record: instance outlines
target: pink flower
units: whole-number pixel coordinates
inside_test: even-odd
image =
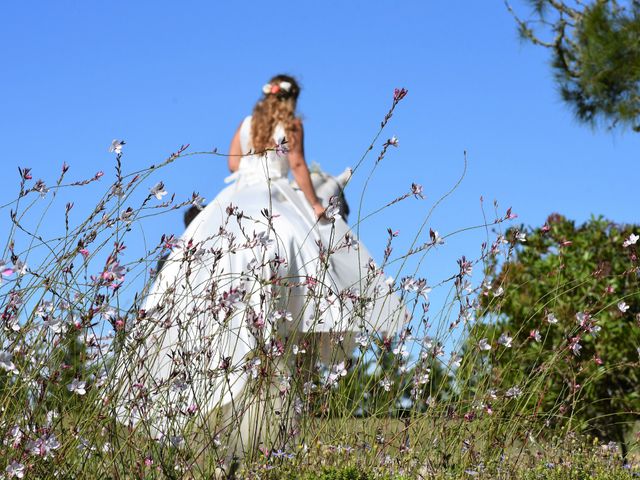
[[[26,168],[20,169],[19,167],[19,172],[23,179],[26,180],[31,180],[32,178],[31,172],[31,168]]]
[[[409,91],[404,88],[395,88],[393,97],[395,102],[398,102],[404,98],[408,92]]]

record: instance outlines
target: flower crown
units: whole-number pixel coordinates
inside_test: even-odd
[[[285,81],[281,81],[277,83],[268,83],[263,86],[262,90],[265,95],[276,94],[283,92],[287,94],[291,92],[292,86],[291,82]]]

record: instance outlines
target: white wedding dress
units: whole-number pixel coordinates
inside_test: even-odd
[[[243,155],[238,170],[226,180],[232,184],[223,189],[189,225],[156,278],[144,302],[145,317],[130,328],[119,363],[121,399],[116,412],[121,421],[135,423],[143,419],[155,436],[167,436],[188,422],[195,410],[202,415],[231,403],[240,395],[254,373],[256,350],[282,352],[290,347],[293,337],[307,332],[326,333],[338,332],[351,339],[358,333],[373,334],[396,334],[408,320],[406,310],[387,284],[364,246],[356,240],[343,219],[316,221],[313,211],[301,191],[292,188],[288,180],[289,166],[286,154],[270,151],[264,155],[251,154],[251,117],[246,117],[240,128],[240,139]],[[330,342],[326,342],[321,360],[331,364]],[[284,128],[277,126],[273,139],[279,145],[284,137]]]

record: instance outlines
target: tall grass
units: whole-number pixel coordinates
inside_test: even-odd
[[[113,144],[116,177],[81,221],[73,220],[74,203],[59,204],[57,195],[108,181],[102,171],[85,180],[70,181],[66,164],[53,184],[33,180],[31,170],[21,167],[18,197],[1,208],[11,219],[2,258],[1,308],[3,324],[0,360],[0,433],[4,446],[0,464],[8,478],[204,478],[234,474],[249,478],[294,478],[336,474],[350,464],[359,475],[417,478],[510,478],[558,478],[590,471],[626,473],[614,446],[586,445],[568,429],[554,429],[563,415],[558,409],[532,414],[526,407],[544,387],[544,372],[506,390],[496,391],[483,345],[471,349],[468,335],[474,324],[483,283],[471,277],[492,257],[510,260],[514,244],[504,238],[502,225],[514,217],[511,211],[495,213],[494,220],[442,235],[432,230],[423,241],[433,210],[459,186],[457,182],[417,225],[414,241],[406,251],[397,253],[391,229],[380,265],[371,262],[356,291],[330,292],[330,257],[348,246],[339,242],[324,247],[313,275],[281,274],[266,244],[246,230],[246,237],[228,241],[224,231],[212,233],[207,245],[191,245],[168,234],[141,252],[126,247],[133,232],[173,210],[202,204],[198,194],[182,199],[167,195],[162,183],[149,188],[149,176],[193,155],[222,155],[217,152],[190,152],[185,145],[156,165],[128,174],[123,167],[123,144]],[[472,229],[486,229],[488,239],[476,258],[459,258],[454,274],[433,286],[417,276],[424,259],[447,241]],[[369,299],[364,295],[385,271],[399,272],[379,296],[398,296],[409,313],[398,336],[387,337],[365,322]],[[217,262],[231,249],[255,250],[259,266],[240,274],[218,276],[215,289],[201,290],[189,281],[199,259],[212,244],[221,249],[210,268],[219,273]],[[361,332],[300,333],[300,321],[320,322],[327,305],[336,301],[336,293],[353,307],[348,321],[362,325]],[[391,108],[353,173],[367,178],[364,189],[396,139],[386,140],[374,162],[368,158],[406,91],[396,91]],[[216,354],[226,331],[233,324],[251,324],[251,350],[237,363]],[[150,310],[142,309],[162,260],[165,266],[178,262],[182,277]],[[288,318],[282,310],[283,300],[304,287],[309,289],[304,311],[314,311],[313,318]],[[173,351],[145,350],[145,345],[159,346],[170,325],[182,332],[181,343]],[[42,228],[60,208],[65,214],[61,234],[44,239]],[[242,374],[251,378],[249,385],[224,406],[216,396],[231,390]],[[171,353],[172,375],[159,384],[151,365],[168,357]],[[432,287],[448,292],[445,305],[433,312],[427,296]],[[422,187],[413,184],[406,194],[385,201],[386,208],[421,195]],[[221,325],[218,337],[203,337],[213,319]],[[227,209],[227,222],[245,222],[238,210]],[[367,218],[362,209],[363,190],[353,231]],[[258,221],[271,229],[269,207]],[[444,345],[453,345],[457,353],[446,354]],[[250,278],[245,289],[240,280]]]

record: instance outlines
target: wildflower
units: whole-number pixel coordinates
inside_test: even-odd
[[[556,317],[553,313],[549,313],[548,315],[547,313],[546,319],[547,323],[551,324],[549,325],[554,325],[558,323],[558,319]]]
[[[52,316],[45,319],[43,323],[46,327],[51,329],[54,334],[58,334],[62,332],[66,329],[66,325],[63,321],[59,316]]]
[[[72,382],[66,386],[68,387],[67,388],[70,392],[75,393],[79,395],[84,395],[86,392],[86,382],[74,378]]]
[[[5,351],[0,351],[0,368],[8,372],[16,374],[18,373],[16,367],[12,361],[12,353]]]
[[[339,200],[337,196],[333,196],[329,199],[329,203],[324,213],[324,215],[327,219],[332,220],[341,217],[340,213],[340,209]]]
[[[12,461],[5,470],[9,478],[14,478],[12,477],[20,478],[24,478],[25,470],[25,465],[16,461]]]
[[[460,367],[461,365],[462,360],[462,356],[454,352],[451,356],[450,359],[450,365],[456,368]]]
[[[416,376],[416,382],[419,384],[425,384],[429,382],[431,370],[430,368],[427,368],[425,372],[421,373],[417,378]]]
[[[10,267],[8,267],[5,261],[0,259],[0,281],[2,276],[9,276],[13,274],[14,273],[14,269]]]
[[[166,194],[167,196],[167,192],[165,189],[164,182],[160,181],[150,189],[150,193],[155,196],[157,200],[161,200]]]
[[[514,219],[518,217],[518,215],[514,213],[512,213],[512,209],[510,206],[507,210],[506,215],[506,219],[509,220]]]
[[[433,244],[434,245],[442,245],[445,243],[443,238],[439,235],[438,231],[435,231],[430,229],[430,237]]]
[[[580,326],[582,327],[586,324],[587,324],[590,318],[589,314],[585,312],[577,312],[575,316]]]
[[[571,339],[570,343],[569,348],[575,356],[579,356],[580,355],[580,351],[582,347],[579,343],[579,337],[575,337]]]
[[[283,138],[281,142],[277,144],[275,150],[277,155],[285,155],[289,152],[289,148],[286,144],[287,142],[286,138]]]
[[[306,353],[306,350],[302,348],[302,349],[296,344],[295,343],[292,347],[292,353],[295,355],[300,354],[298,353],[302,354]]]
[[[386,377],[380,381],[380,384],[385,391],[388,392],[389,392],[394,382],[389,379]]]
[[[399,143],[399,142],[398,138],[394,135],[387,141],[387,144],[391,146],[398,147]]]
[[[204,206],[203,207],[203,203],[205,200],[204,198],[195,192],[193,192],[191,202],[191,204],[199,210],[203,210]]]
[[[122,140],[114,139],[111,144],[109,148],[109,152],[111,153],[115,153],[118,155],[122,153],[122,148],[125,144],[126,142]]]
[[[26,167],[21,169],[20,168],[18,169],[21,176],[24,180],[30,180],[33,178],[31,174],[31,170],[33,169],[29,168]]]
[[[341,362],[338,364],[333,366],[332,369],[327,378],[327,386],[331,386],[335,385],[340,378],[347,375],[347,371],[345,367],[345,362]]]
[[[109,282],[115,283],[119,283],[123,281],[125,277],[126,271],[126,267],[120,265],[119,262],[114,262],[109,268],[109,269],[103,272],[101,276],[105,280]]]
[[[540,342],[541,340],[541,335],[539,330],[537,329],[533,329],[535,330],[531,330],[529,337],[536,341],[536,342]]]
[[[48,189],[45,184],[43,180],[37,180],[36,184],[34,185],[33,190],[39,192],[43,198],[47,195],[45,194],[48,193]]]
[[[349,252],[350,248],[358,249],[358,244],[354,237],[350,234],[348,233],[344,235],[344,241],[343,246],[347,248],[347,252],[348,250]]]
[[[506,333],[502,333],[498,340],[499,344],[504,346],[507,348],[511,348],[513,338],[511,337],[507,334]]]
[[[393,354],[397,356],[401,356],[403,358],[407,358],[409,354],[408,349],[407,351],[406,346],[402,345],[397,345],[393,350]]]
[[[629,306],[626,302],[622,301],[617,304],[618,309],[623,313],[626,313],[630,307]]]
[[[522,394],[522,390],[519,386],[515,385],[517,386],[512,387],[505,392],[505,396],[510,399],[513,398],[517,398]]]
[[[395,102],[398,102],[404,98],[408,92],[408,90],[404,88],[395,88],[393,97]]]
[[[504,289],[501,285],[498,289],[495,290],[494,295],[495,296],[497,297],[502,295],[504,293]]]
[[[463,256],[456,262],[459,264],[460,270],[460,275],[462,276],[467,275],[471,275],[473,271],[473,267],[472,262],[467,260],[465,256]]]
[[[34,455],[41,456],[46,459],[53,455],[52,451],[59,449],[61,446],[60,442],[57,439],[54,434],[50,434],[39,438],[34,441],[29,441],[26,446],[33,456]]]
[[[640,238],[640,235],[632,234],[623,242],[622,246],[625,248],[629,247],[631,245],[635,245]]]
[[[524,232],[518,232],[516,235],[516,240],[522,242],[526,242],[526,233]]]
[[[478,343],[478,348],[482,351],[486,351],[491,350],[491,346],[489,343],[487,338],[482,338]]]
[[[368,334],[365,332],[360,332],[355,338],[355,343],[359,345],[364,348],[368,348],[370,340]]]
[[[412,183],[411,188],[412,194],[417,198],[423,199],[424,198],[422,185],[416,184],[417,183]]]

